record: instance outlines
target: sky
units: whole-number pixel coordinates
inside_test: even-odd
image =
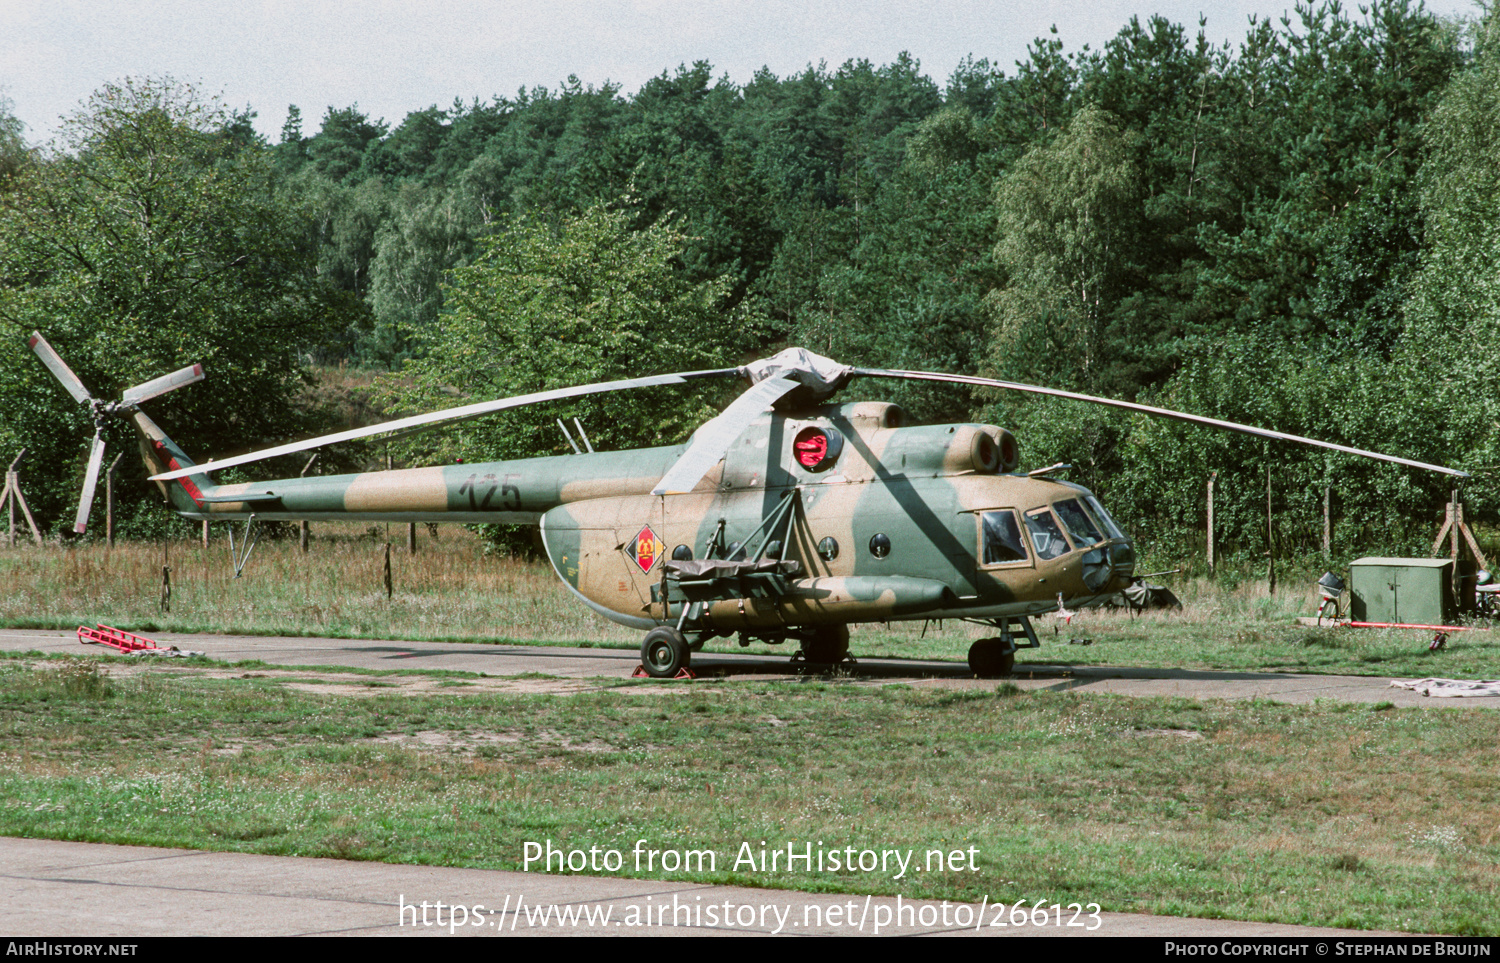
[[[352,106],[395,127],[412,110],[513,94],[521,87],[556,87],[571,74],[587,85],[619,84],[628,95],[653,76],[704,59],[737,84],[746,82],[763,66],[782,77],[823,62],[832,69],[853,58],[886,65],[906,50],[940,86],[965,57],[986,58],[1011,73],[1031,41],[1056,26],[1068,49],[1099,48],[1135,15],[1145,19],[1154,13],[1194,27],[1203,14],[1209,40],[1241,40],[1251,15],[1280,18],[1290,6],[1265,0],[988,0],[866,0],[431,0],[422,4],[406,0],[114,0],[0,0],[0,93],[27,127],[27,141],[43,144],[55,135],[59,120],[104,83],[131,77],[174,77],[220,97],[229,108],[256,110],[256,128],[275,142],[292,103],[300,107],[306,132],[314,133],[327,108]],[[1444,16],[1469,15],[1477,10],[1471,0],[1433,0],[1427,7]]]

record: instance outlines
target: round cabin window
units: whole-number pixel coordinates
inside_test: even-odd
[[[830,562],[836,559],[839,554],[839,545],[836,539],[830,536],[822,539],[818,545],[818,552],[821,558],[826,562]]]
[[[890,554],[891,548],[891,541],[887,534],[881,533],[877,533],[870,539],[869,548],[871,554],[876,558],[885,558]]]

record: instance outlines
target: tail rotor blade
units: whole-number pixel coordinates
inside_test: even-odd
[[[75,533],[82,535],[85,531],[101,470],[105,449],[105,444],[101,436],[97,434],[94,437],[86,476],[74,529]]]
[[[46,366],[78,402],[87,403],[92,400],[91,395],[77,376],[43,337],[37,332],[33,332],[28,344]]]
[[[123,405],[135,405],[187,385],[203,380],[205,375],[201,364],[195,364],[125,390],[121,399]]]

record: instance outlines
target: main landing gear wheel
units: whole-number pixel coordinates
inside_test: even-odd
[[[675,678],[680,671],[688,666],[691,658],[691,650],[682,633],[669,625],[653,629],[647,633],[643,641],[641,650],[642,664],[648,675],[654,678]]]
[[[820,628],[810,635],[802,639],[801,651],[804,659],[808,664],[835,665],[842,662],[847,658],[849,649],[849,631],[846,625]]]
[[[967,660],[969,666],[975,675],[981,678],[995,678],[1011,674],[1014,666],[1014,651],[1006,651],[1008,645],[1000,639],[991,638],[978,640],[971,645]]]

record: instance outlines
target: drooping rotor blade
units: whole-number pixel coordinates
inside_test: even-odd
[[[938,381],[1014,390],[1094,403],[1138,412],[1149,415],[1209,426],[1264,438],[1294,442],[1459,477],[1469,477],[1469,473],[1459,470],[1290,434],[1183,412],[1061,390],[979,377],[914,371],[854,368],[853,376]]]
[[[745,392],[716,417],[699,428],[688,447],[652,490],[652,495],[675,494],[691,491],[707,472],[724,457],[729,447],[743,432],[748,423],[789,392],[798,387],[799,383],[784,377],[772,377],[757,384]]]
[[[318,437],[216,461],[211,464],[193,466],[152,476],[152,480],[167,480],[241,465],[350,440],[407,431],[440,423],[470,419],[513,408],[550,401],[636,388],[685,383],[691,380],[739,375],[741,368],[726,368],[652,376],[557,389],[479,403],[400,419],[380,424]]]
[[[101,470],[105,449],[105,444],[101,436],[96,433],[94,437],[86,475],[74,528],[75,533],[82,535],[85,531]]]
[[[181,387],[203,380],[205,376],[202,364],[195,364],[125,390],[121,398],[121,403],[127,406],[136,405]]]
[[[78,402],[87,403],[92,400],[91,395],[77,376],[43,337],[37,332],[33,332],[28,344],[46,366]]]

